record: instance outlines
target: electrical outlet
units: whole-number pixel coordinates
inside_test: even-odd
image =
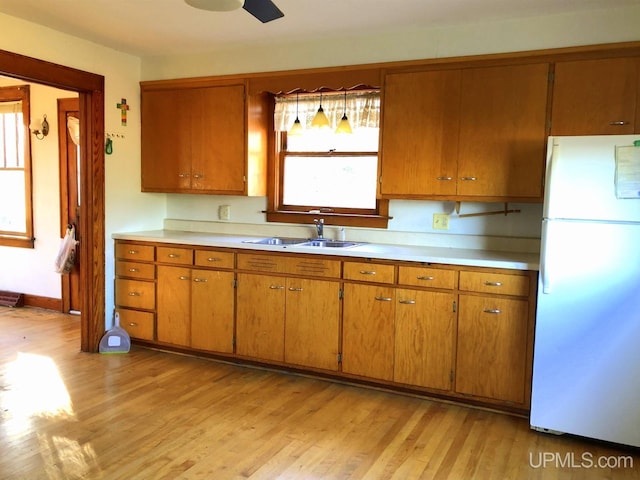
[[[230,220],[230,205],[223,205],[219,206],[218,214],[219,220],[223,220],[228,221]]]
[[[432,227],[435,230],[449,230],[449,214],[433,214],[433,218]]]

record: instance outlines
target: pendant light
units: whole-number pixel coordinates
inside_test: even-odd
[[[323,127],[329,127],[330,125],[328,118],[326,116],[322,107],[322,91],[320,94],[320,105],[318,110],[311,123],[312,127],[322,128]]]
[[[299,106],[298,100],[299,95],[300,94],[296,93],[296,117],[294,122],[288,133],[288,135],[301,135],[303,132],[303,127],[299,119],[298,110],[298,104]]]
[[[340,121],[337,126],[335,133],[342,134],[349,134],[353,133],[352,128],[348,120],[346,113],[346,98],[347,94],[345,90],[344,95],[344,106],[343,115]]]

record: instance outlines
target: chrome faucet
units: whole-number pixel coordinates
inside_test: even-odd
[[[320,239],[324,239],[323,235],[324,219],[320,218],[322,219],[314,219],[315,227],[316,225],[317,234],[317,238]]]

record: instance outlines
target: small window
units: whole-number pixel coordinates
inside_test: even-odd
[[[276,181],[270,195],[270,209],[267,220],[306,223],[312,222],[305,215],[317,216],[319,211],[328,223],[361,226],[375,226],[386,227],[387,222],[388,202],[377,199],[378,156],[380,99],[379,92],[361,92],[282,96],[277,98],[274,118],[277,138]],[[312,126],[312,122],[320,106],[328,119],[329,126],[319,127]],[[353,133],[336,133],[337,125],[345,115]],[[294,133],[291,128],[297,118],[301,124],[301,131]]]
[[[33,248],[33,235],[31,189],[31,164],[28,133],[29,117],[29,86],[0,87],[0,245]]]

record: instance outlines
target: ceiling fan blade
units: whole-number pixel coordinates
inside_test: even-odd
[[[245,0],[243,7],[245,10],[263,23],[266,23],[284,16],[284,13],[270,0]]]

